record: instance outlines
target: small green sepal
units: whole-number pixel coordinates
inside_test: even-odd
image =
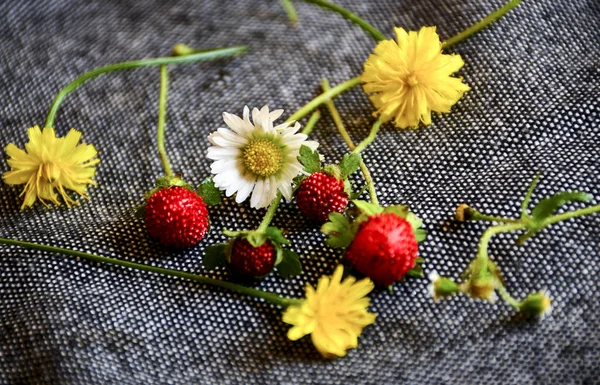
[[[358,229],[358,226],[353,225],[345,216],[337,212],[329,213],[329,222],[326,223],[321,227],[321,231],[328,236],[326,240],[327,245],[334,248],[346,248],[351,244]]]
[[[276,266],[277,273],[281,276],[285,278],[296,276],[302,273],[302,265],[297,254],[290,250],[286,249],[282,249],[282,258],[280,262]]]

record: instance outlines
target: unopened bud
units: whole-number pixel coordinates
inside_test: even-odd
[[[459,286],[452,280],[448,278],[439,276],[436,272],[429,273],[429,278],[431,282],[428,288],[431,295],[435,300],[451,296],[459,292]]]
[[[477,212],[477,211],[466,204],[460,204],[457,208],[455,212],[455,219],[460,222],[463,222],[471,220],[473,218],[473,214]]]
[[[473,278],[460,289],[468,293],[471,297],[476,298],[483,299],[493,303],[498,299],[495,293],[495,289],[497,288],[497,280],[491,276],[481,278],[477,277]]]
[[[551,299],[545,291],[541,291],[536,293],[528,295],[519,305],[519,310],[526,313],[538,316],[544,317],[550,314],[551,310]]]

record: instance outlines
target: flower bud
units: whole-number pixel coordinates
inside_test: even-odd
[[[462,204],[457,207],[457,208],[455,212],[455,219],[460,222],[463,222],[471,220],[473,216],[473,214],[477,212],[477,211],[466,204]]]
[[[526,313],[538,316],[545,317],[551,313],[551,300],[546,291],[541,291],[528,295],[519,305],[519,310]]]
[[[492,276],[487,276],[483,277],[474,277],[467,283],[462,285],[461,290],[467,293],[474,298],[484,299],[492,303],[496,301],[497,297],[495,293],[495,289],[497,288],[497,279]]]
[[[459,291],[459,286],[452,280],[448,278],[439,276],[436,272],[433,272],[428,275],[431,282],[428,288],[430,293],[432,297],[436,300],[454,295]]]

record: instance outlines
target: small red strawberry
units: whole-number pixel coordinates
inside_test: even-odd
[[[147,201],[145,208],[145,221],[149,234],[163,245],[179,248],[186,248],[196,245],[204,236],[207,231],[209,224],[207,207],[202,198],[193,191],[181,186],[173,186],[161,189],[152,194]]]
[[[345,191],[344,186],[344,181],[324,172],[320,171],[311,174],[308,178],[302,181],[297,191],[296,199],[301,212],[309,219],[321,223],[328,221],[328,215],[333,212],[343,213],[348,203],[348,195]]]
[[[254,247],[249,241],[244,238],[238,238],[233,241],[229,263],[232,268],[235,272],[245,276],[258,277],[263,277],[273,270],[276,260],[276,250],[270,240],[266,240],[260,247]]]
[[[380,213],[369,217],[366,221],[361,223],[353,240],[347,249],[345,255],[348,262],[359,271],[368,276],[377,284],[388,286],[401,279],[410,269],[414,267],[418,252],[418,244],[411,224],[405,219],[393,213]]]

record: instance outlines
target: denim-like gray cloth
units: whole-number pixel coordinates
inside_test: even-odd
[[[553,314],[541,322],[524,321],[504,302],[489,304],[460,296],[434,304],[427,291],[428,279],[413,279],[395,284],[393,294],[381,289],[370,295],[377,322],[364,330],[358,347],[338,361],[321,358],[308,338],[289,342],[279,309],[268,303],[182,280],[13,247],[0,246],[0,384],[600,384],[599,215],[574,219],[547,229],[521,247],[514,246],[515,234],[493,238],[490,253],[503,271],[510,291],[518,298],[545,287],[553,297]],[[460,73],[472,88],[447,115],[435,117],[432,125],[415,131],[399,131],[386,124],[365,155],[383,204],[407,203],[424,221],[430,237],[420,247],[426,270],[456,278],[475,254],[478,240],[487,223],[452,224],[453,209],[462,201],[497,215],[518,216],[520,200],[535,172],[543,169],[543,177],[533,201],[560,190],[583,190],[600,197],[599,112],[600,4],[595,0],[531,1],[524,3],[492,27],[451,49],[466,60]],[[361,73],[362,65],[376,43],[359,28],[335,14],[305,3],[298,4],[299,22],[293,27],[277,1],[23,1],[13,0],[0,4],[0,143],[24,146],[28,126],[42,125],[54,94],[79,74],[105,64],[169,54],[174,43],[186,43],[202,49],[247,43],[249,51],[244,57],[171,67],[166,144],[174,168],[196,185],[209,174],[206,136],[222,125],[222,111],[241,114],[243,106],[283,108],[287,117],[317,94],[321,77],[336,85]],[[20,188],[0,185],[0,235],[228,279],[227,270],[208,271],[200,265],[205,246],[226,240],[220,231],[256,227],[264,213],[229,200],[211,209],[212,233],[196,248],[178,252],[162,249],[146,235],[143,223],[132,211],[162,172],[155,146],[159,76],[157,67],[95,78],[66,99],[54,124],[61,137],[73,126],[83,131],[85,141],[98,147],[101,160],[90,200],[73,209],[41,206],[20,212]],[[442,39],[450,37],[500,6],[502,2],[457,0],[381,1],[339,0],[391,37],[394,25],[413,30],[435,24]],[[257,286],[285,295],[302,296],[304,286],[333,271],[340,253],[325,246],[319,229],[302,217],[294,203],[282,204],[273,224],[282,228],[303,260],[304,274],[288,281],[271,274]],[[336,100],[352,138],[364,139],[373,121],[369,99],[357,88]],[[337,161],[346,150],[327,112],[312,135],[328,162]],[[0,173],[9,168],[3,159]]]

